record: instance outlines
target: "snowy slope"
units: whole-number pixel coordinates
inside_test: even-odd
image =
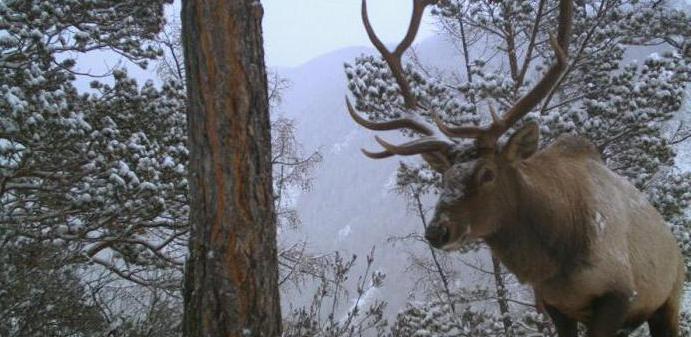
[[[298,136],[306,150],[320,149],[325,158],[315,173],[313,189],[297,198],[298,208],[303,224],[300,230],[315,251],[327,252],[341,250],[358,255],[361,261],[372,246],[377,246],[375,257],[375,268],[387,273],[387,279],[381,296],[390,302],[390,308],[399,308],[406,299],[406,292],[413,285],[403,275],[407,257],[385,242],[389,236],[406,233],[417,227],[416,217],[407,211],[405,201],[391,190],[398,159],[375,161],[364,157],[359,149],[363,147],[372,148],[376,147],[371,133],[357,126],[346,113],[344,99],[347,90],[343,62],[352,60],[366,50],[362,48],[348,48],[325,55],[294,69],[283,69],[278,72],[290,80],[291,86],[285,93],[280,113],[297,120]],[[353,271],[360,273],[361,264]],[[398,136],[392,133],[389,138]]]

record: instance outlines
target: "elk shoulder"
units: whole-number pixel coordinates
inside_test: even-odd
[[[576,135],[561,135],[548,147],[547,151],[554,151],[564,156],[573,157],[588,157],[602,162],[602,158],[601,154],[595,145],[586,138]]]

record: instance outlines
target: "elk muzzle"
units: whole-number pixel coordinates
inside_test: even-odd
[[[440,225],[432,224],[428,226],[425,232],[425,239],[435,248],[440,248],[447,244],[449,240],[449,231],[446,226]]]

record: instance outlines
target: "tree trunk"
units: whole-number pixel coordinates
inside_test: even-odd
[[[281,320],[279,300],[275,218],[271,183],[269,113],[261,27],[262,8],[258,0],[188,0],[183,2],[182,17],[188,99],[188,128],[190,159],[190,219],[191,223],[190,254],[185,273],[185,306],[183,330],[186,337],[251,336],[275,337],[281,335]]]

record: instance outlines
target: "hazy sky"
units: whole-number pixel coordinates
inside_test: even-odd
[[[265,10],[263,24],[267,65],[271,67],[294,67],[328,52],[352,46],[371,46],[363,27],[360,16],[360,0],[261,0]],[[368,7],[372,23],[381,39],[387,44],[396,43],[403,37],[410,18],[412,0],[368,0]],[[143,70],[131,64],[115,53],[108,51],[96,51],[78,57],[77,70],[94,74],[104,74],[115,65],[128,67],[129,75],[142,81],[148,79],[156,79],[153,66]],[[433,33],[432,19],[428,12],[418,35],[418,41]],[[177,0],[173,5],[167,6],[166,13],[169,19],[179,21],[181,2]],[[76,84],[80,90],[88,90],[92,78],[79,78]]]
[[[269,66],[296,66],[324,53],[345,47],[356,46],[369,46],[370,44],[360,18],[361,0],[261,0],[265,10],[264,23],[264,33],[267,62]],[[368,0],[369,15],[376,32],[385,43],[397,43],[405,33],[411,14],[412,0]],[[432,21],[428,8],[417,42],[433,33]]]
[[[371,46],[361,22],[360,13],[361,0],[261,0],[265,10],[265,15],[263,20],[266,58],[268,66],[297,66],[325,53],[346,47],[357,46]],[[410,20],[412,0],[368,0],[368,7],[371,21],[381,39],[388,44],[398,43],[403,36]],[[434,32],[433,21],[428,8],[417,41],[420,41]],[[80,65],[83,70],[106,68],[102,57]],[[166,8],[168,15],[179,19],[180,9],[180,0],[176,0],[174,4]],[[684,4],[691,7],[691,0],[671,0]],[[116,64],[117,60],[110,56],[108,65]]]

